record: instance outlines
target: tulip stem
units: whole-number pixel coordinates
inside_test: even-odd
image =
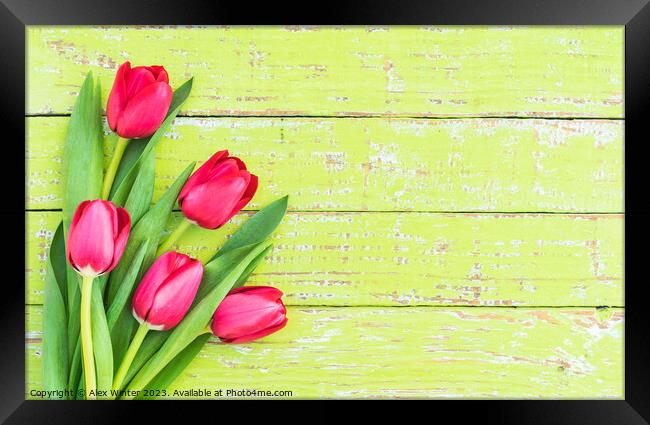
[[[87,399],[96,399],[96,378],[94,360],[92,335],[91,324],[91,299],[92,293],[93,277],[84,275],[82,278],[82,287],[80,317],[80,327],[82,348],[82,352],[84,379],[86,395]]]
[[[136,332],[133,338],[116,374],[114,380],[112,387],[111,395],[112,399],[116,397],[126,375],[131,365],[133,360],[139,349],[149,329],[145,323],[141,323]]]
[[[102,199],[108,200],[115,176],[122,157],[128,143],[128,139],[119,137],[112,156],[110,164],[106,172],[103,183],[102,194]]]
[[[186,219],[183,219],[174,230],[167,238],[159,247],[156,254],[157,257],[168,251],[171,247],[177,240],[193,223]]]

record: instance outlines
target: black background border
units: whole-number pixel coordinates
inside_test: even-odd
[[[650,215],[645,170],[649,168],[644,153],[650,140],[644,129],[644,119],[649,113],[650,77],[650,5],[647,0],[547,0],[347,1],[306,2],[284,6],[276,2],[257,5],[244,1],[198,0],[194,1],[124,0],[0,0],[0,116],[3,136],[0,172],[1,191],[0,218],[3,228],[0,268],[3,278],[0,282],[0,419],[13,424],[38,423],[131,423],[137,410],[147,411],[148,422],[155,422],[154,415],[163,415],[168,420],[191,420],[187,411],[199,408],[212,418],[211,422],[227,419],[221,414],[234,408],[200,401],[161,401],[156,404],[58,401],[25,401],[24,334],[24,286],[17,284],[26,277],[17,263],[26,257],[10,243],[24,237],[24,212],[25,186],[17,183],[16,172],[25,164],[24,145],[17,142],[25,138],[25,25],[80,25],[175,24],[220,25],[225,24],[416,25],[625,25],[625,304],[625,400],[497,401],[457,401],[439,402],[426,409],[427,421],[463,421],[526,425],[543,424],[648,424],[650,416],[650,334],[646,326],[650,322],[644,305],[648,275],[644,250]],[[386,420],[393,411],[404,421],[403,406],[378,407],[373,404],[370,409],[380,412]],[[272,422],[284,421],[285,416],[276,404],[272,409],[255,409],[273,415]],[[250,421],[251,410],[235,406],[240,415]],[[475,407],[457,403],[481,403]],[[323,421],[328,413],[319,409]],[[189,406],[169,403],[194,403]],[[9,223],[23,223],[23,228]]]

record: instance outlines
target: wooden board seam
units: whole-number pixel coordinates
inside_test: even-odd
[[[239,115],[235,114],[229,115],[222,115],[210,114],[206,115],[181,113],[176,116],[179,118],[214,118],[231,119],[235,118],[250,119],[297,119],[301,118],[316,119],[320,118],[325,119],[380,119],[384,120],[397,119],[445,120],[479,120],[483,119],[524,120],[564,121],[581,120],[608,121],[625,121],[626,117],[610,116],[574,116],[554,117],[531,115],[474,115],[470,116],[456,115],[445,115],[429,116],[425,115],[401,114],[349,115],[320,115],[316,114],[312,115],[305,114],[301,115]],[[68,118],[72,115],[64,113],[26,113],[25,118]],[[101,115],[105,117],[105,113]]]
[[[580,211],[570,212],[544,211],[492,211],[470,210],[338,210],[316,209],[304,210],[306,209],[294,209],[288,208],[287,212],[304,214],[319,213],[328,213],[335,214],[339,213],[352,214],[360,213],[367,214],[406,214],[410,213],[419,214],[469,214],[492,215],[565,215],[569,216],[574,215],[625,215],[625,211],[611,211],[597,212],[593,211],[585,212]],[[61,212],[61,209],[50,209],[26,208],[24,212]],[[260,209],[241,209],[240,213],[256,213]],[[180,208],[174,208],[172,212],[180,212]]]

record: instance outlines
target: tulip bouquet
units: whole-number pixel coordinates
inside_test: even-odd
[[[64,152],[65,191],[62,221],[53,236],[48,256],[45,283],[43,362],[44,389],[55,398],[116,399],[147,398],[164,395],[164,391],[195,357],[212,334],[224,343],[244,343],[263,337],[284,327],[287,320],[281,292],[273,287],[241,286],[273,247],[267,240],[286,212],[288,197],[277,199],[248,219],[205,264],[173,249],[185,230],[193,224],[209,230],[218,229],[250,202],[258,188],[258,177],[248,171],[243,161],[224,150],[217,152],[193,173],[194,162],[182,172],[155,204],[151,205],[154,183],[155,147],[189,95],[192,85],[192,78],[172,92],[168,74],[162,66],[132,67],[127,61],[118,71],[105,109],[111,133],[105,137],[102,121],[100,87],[90,73],[85,79],[71,116]],[[165,227],[177,201],[185,219],[165,238]],[[115,145],[109,166],[103,174],[103,141]]]

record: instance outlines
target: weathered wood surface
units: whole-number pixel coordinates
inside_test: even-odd
[[[617,306],[623,306],[623,217],[619,215],[566,215],[386,213],[289,213],[273,237],[274,251],[256,271],[248,283],[276,286],[285,292],[285,301],[292,305],[448,305]],[[52,235],[60,218],[60,212],[27,213],[27,303],[42,304],[46,252]],[[248,214],[236,216],[230,225],[214,232],[194,227],[179,241],[178,250],[206,261],[245,218]],[[178,212],[170,227],[182,216]]]
[[[486,211],[623,212],[623,122],[602,120],[474,119],[447,120],[407,119],[352,119],[314,118],[306,119],[232,118],[216,119],[178,118],[157,149],[155,200],[159,197],[188,163],[194,161],[201,163],[217,150],[227,148],[232,154],[240,156],[260,178],[260,190],[248,208],[255,209],[287,193],[291,195],[290,208],[294,210]],[[27,119],[27,209],[59,209],[62,204],[61,160],[68,117],[38,118]],[[113,146],[107,142],[107,164]]]
[[[105,94],[110,89],[116,68],[127,59],[136,64],[164,64],[169,71],[173,87],[191,76],[195,76],[195,88],[182,113],[192,115],[317,115],[482,116],[623,117],[624,27],[403,27],[385,28],[345,27],[302,28],[268,27],[263,29],[242,27],[29,27],[27,31],[27,78],[30,88],[27,94],[28,114],[69,113],[84,75],[90,69],[101,77]]]
[[[281,332],[250,344],[227,346],[211,340],[169,390],[220,389],[292,390],[294,397],[421,397],[518,398],[623,398],[623,309],[596,309],[430,308],[424,307],[402,308],[312,308],[290,307],[288,311],[289,323]],[[27,338],[26,342],[27,390],[40,389],[42,307],[27,307]]]
[[[623,398],[623,210],[623,97],[624,31],[622,27],[393,27],[389,28],[183,27],[33,27],[27,28],[26,265],[26,390],[41,389],[41,342],[44,262],[49,241],[60,217],[62,149],[68,118],[70,112],[84,75],[90,70],[101,78],[105,103],[117,66],[127,59],[136,64],[165,64],[174,87],[194,75],[193,93],[156,151],[156,200],[189,161],[203,162],[216,150],[226,148],[243,159],[260,178],[260,190],[248,209],[255,210],[281,195],[290,194],[290,212],[274,236],[275,249],[248,282],[280,287],[289,306],[289,324],[283,331],[251,344],[227,347],[212,340],[170,389],[237,389],[292,390],[294,397]],[[219,231],[191,229],[179,243],[178,249],[205,260],[251,212],[244,212]],[[113,148],[106,146],[107,162]]]

